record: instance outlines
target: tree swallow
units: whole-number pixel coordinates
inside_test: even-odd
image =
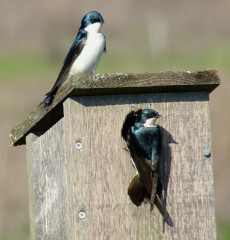
[[[154,202],[162,214],[166,211],[157,191],[158,180],[158,169],[157,167],[159,162],[161,149],[161,139],[160,130],[158,125],[156,125],[156,121],[160,116],[156,111],[149,109],[141,109],[139,110],[130,112],[126,117],[122,129],[121,134],[124,139],[127,143],[128,148],[132,159],[133,164],[137,171],[136,175],[131,182],[128,188],[128,194],[131,200],[136,206],[140,206],[144,200],[148,200],[150,203],[150,210],[153,211]]]
[[[73,75],[84,74],[93,74],[95,71],[98,65],[103,52],[106,52],[106,43],[105,36],[101,33],[101,29],[104,22],[103,18],[102,18],[101,14],[95,11],[91,11],[82,18],[81,24],[76,37],[64,61],[63,66],[61,70],[55,83],[50,92],[47,93],[44,102],[46,106],[50,105],[52,103],[53,97],[56,93],[59,86],[68,78]]]

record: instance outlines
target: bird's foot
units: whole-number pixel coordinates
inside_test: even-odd
[[[44,100],[44,104],[46,107],[51,105],[54,97],[53,95],[49,95],[51,96],[47,96]]]

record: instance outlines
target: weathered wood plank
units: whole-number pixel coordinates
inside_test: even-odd
[[[219,85],[219,77],[216,71],[211,70],[207,71],[192,72],[188,71],[180,72],[145,73],[133,74],[107,74],[85,75],[74,76],[69,79],[62,85],[57,93],[51,106],[49,107],[45,107],[42,101],[32,112],[25,121],[17,126],[11,131],[10,138],[10,144],[13,146],[25,144],[25,138],[29,132],[36,131],[45,131],[63,117],[63,108],[62,104],[64,100],[70,96],[91,95],[122,94],[161,92],[168,92],[205,91],[210,92]]]
[[[72,92],[71,96],[84,95],[96,95],[119,94],[134,93],[138,93],[165,92],[176,92],[199,91],[206,91],[210,92],[218,85],[219,79],[217,71],[209,70],[211,71],[203,71],[193,72],[189,71],[177,72],[168,71],[168,72],[153,73],[119,74],[110,74],[96,75],[92,78],[88,75],[84,78],[78,79],[75,77],[72,78],[76,90]]]
[[[67,177],[68,173],[66,170],[64,159],[64,148],[63,137],[64,133],[62,120],[61,120],[44,134],[37,139],[32,132],[27,137],[27,158],[29,181],[30,211],[30,240],[58,239],[62,240],[71,239],[72,230],[70,227],[69,220],[68,193],[68,188]]]
[[[27,142],[27,149],[26,147],[27,153],[27,164],[28,182],[29,201],[30,225],[30,240],[35,240],[35,216],[34,212],[35,204],[34,206],[35,200],[34,195],[33,176],[34,171],[33,170],[32,165],[33,167],[33,154],[32,145],[34,141],[38,138],[38,136],[42,135],[42,133],[33,132],[35,133],[30,133],[27,137],[28,141]]]
[[[175,239],[189,240],[193,239],[206,240],[216,240],[212,166],[212,157],[204,157],[203,150],[208,148],[211,152],[210,126],[208,96],[208,92],[166,93],[117,95],[103,96],[80,96],[67,99],[64,103],[64,118],[35,141],[30,134],[27,138],[29,163],[31,194],[31,203],[34,208],[31,221],[35,239],[66,239],[70,240],[83,239],[155,239],[170,240]],[[159,121],[163,136],[162,157],[160,163],[160,174],[164,191],[164,200],[173,222],[173,227],[164,224],[156,207],[151,214],[148,205],[143,205],[137,208],[129,199],[127,192],[128,186],[135,173],[130,161],[130,155],[124,150],[125,145],[120,136],[120,132],[124,118],[129,111],[137,108],[151,108],[156,110],[163,116]],[[79,150],[75,147],[75,142],[80,142],[83,146]],[[85,213],[85,217],[79,217],[80,212]]]

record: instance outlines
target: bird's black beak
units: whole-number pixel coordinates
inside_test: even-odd
[[[162,115],[157,115],[156,118],[160,118],[161,116]]]

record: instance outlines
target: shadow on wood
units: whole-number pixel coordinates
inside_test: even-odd
[[[160,126],[161,133],[162,139],[161,156],[161,160],[159,164],[159,173],[161,184],[161,189],[158,190],[161,192],[159,197],[163,199],[163,202],[167,210],[167,201],[168,183],[169,183],[171,167],[172,155],[170,144],[172,143],[174,144],[178,144],[173,138],[171,134],[164,128]],[[173,219],[169,218],[167,223],[169,226],[173,226]],[[163,227],[165,226],[163,223]],[[164,228],[163,231],[164,233]]]

